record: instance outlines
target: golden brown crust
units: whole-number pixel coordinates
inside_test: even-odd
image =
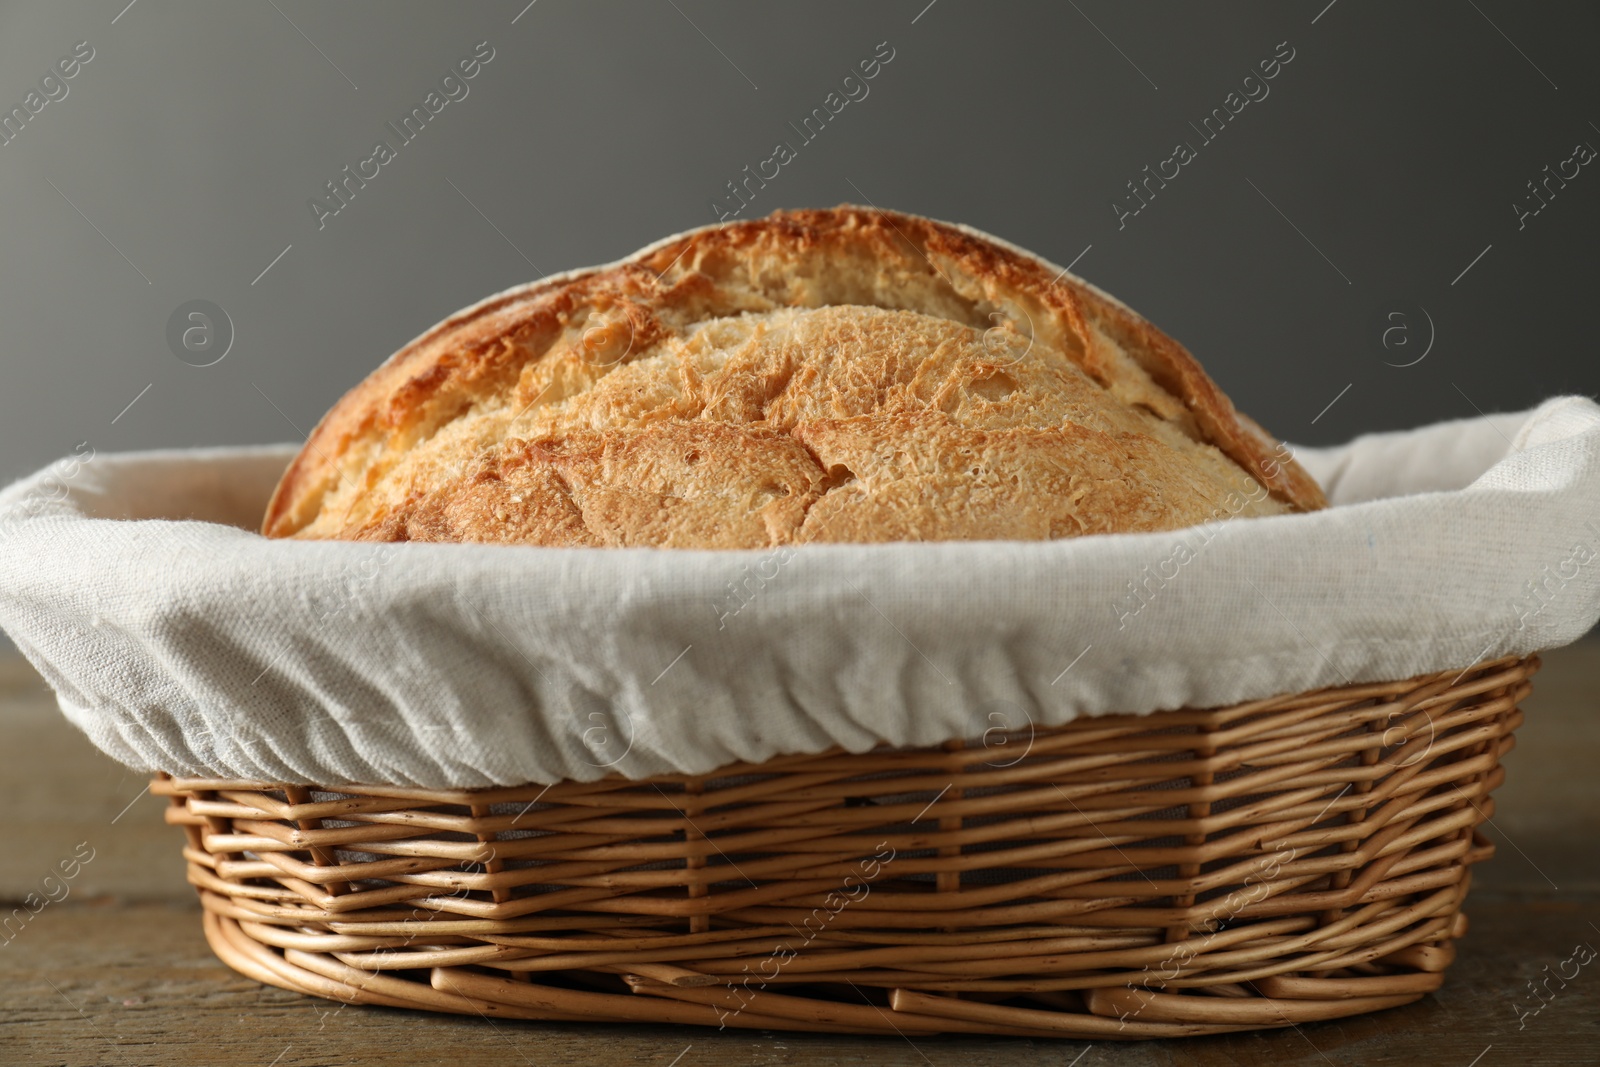
[[[657,245],[622,263],[525,286],[454,315],[406,347],[348,393],[319,424],[277,488],[262,527],[269,536],[746,548],[791,542],[1060,537],[1086,533],[1177,528],[1220,514],[1268,514],[1326,506],[1318,487],[1270,436],[1241,415],[1182,347],[1113,299],[1028,255],[950,224],[847,206],[791,212],[709,228]]]

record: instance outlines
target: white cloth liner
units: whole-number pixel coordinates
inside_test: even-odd
[[[782,754],[987,737],[1004,764],[1026,736],[999,732],[1062,723],[1076,716],[1222,704],[1350,682],[1398,679],[1564,644],[1585,634],[1600,613],[1600,406],[1565,396],[1526,413],[1463,420],[1296,453],[1336,504],[1324,512],[1218,523],[1167,533],[1098,536],[1058,541],[822,545],[754,552],[273,541],[252,532],[295,445],[103,455],[57,464],[0,491],[0,623],[56,690],[63,710],[105,752],[136,769],[281,782],[469,787],[714,769]]]

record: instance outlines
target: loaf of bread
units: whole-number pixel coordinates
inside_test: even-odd
[[[516,543],[530,545],[749,548],[809,542],[1057,538],[1108,532],[1167,530],[1219,518],[1268,515],[1326,506],[1320,490],[1280,444],[1236,410],[1185,349],[1109,296],[1017,249],[954,225],[844,205],[836,209],[792,211],[701,230],[652,247],[619,264],[531,284],[455,314],[404,348],[351,390],[319,423],[273,495],[262,530],[271,537]]]

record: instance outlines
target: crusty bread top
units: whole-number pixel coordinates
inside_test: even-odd
[[[262,528],[272,537],[501,542],[561,546],[759,547],[796,542],[1052,538],[1104,532],[1162,530],[1233,515],[1264,515],[1326,506],[1318,486],[1266,432],[1241,415],[1180,345],[1098,290],[1016,249],[959,227],[911,216],[843,205],[709,227],[654,246],[617,265],[537,282],[456,314],[408,345],[355,387],[325,416],[281,480]]]

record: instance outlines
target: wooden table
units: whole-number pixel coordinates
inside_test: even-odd
[[[1575,947],[1600,943],[1600,640],[1547,653],[1488,833],[1500,854],[1476,870],[1467,908],[1472,923],[1443,989],[1408,1007],[1337,1022],[1209,1038],[1123,1044],[941,1037],[906,1040],[645,1026],[522,1023],[346,1006],[262,986],[220,965],[204,943],[194,891],[183,881],[179,831],[163,824],[161,802],[142,792],[145,778],[105,758],[61,717],[47,688],[20,658],[0,659],[0,803],[9,814],[0,855],[0,898],[22,915],[0,939],[0,1064],[302,1067],[353,1064],[531,1065],[618,1063],[687,1067],[718,1064],[1072,1065],[1338,1064],[1473,1067],[1600,1064],[1600,958],[1573,973]],[[93,855],[69,881],[44,882],[63,863]],[[34,914],[21,904],[31,891],[46,904]],[[1529,983],[1547,981],[1540,1000]]]

